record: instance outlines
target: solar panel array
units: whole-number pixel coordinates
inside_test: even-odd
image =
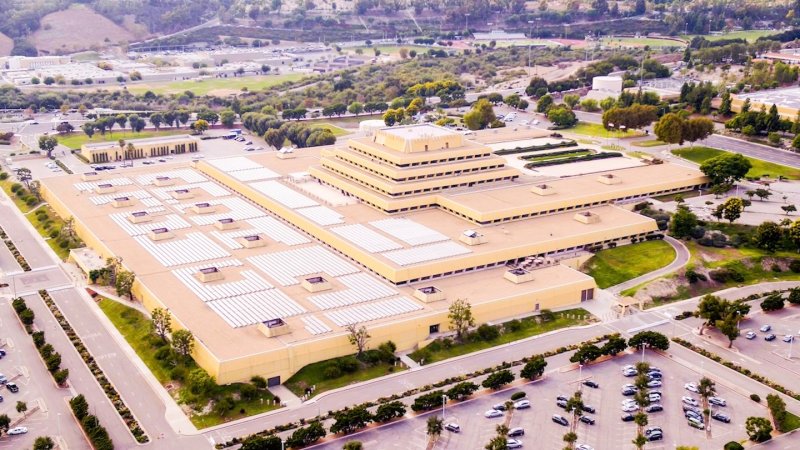
[[[229,211],[207,214],[196,214],[189,217],[191,221],[198,225],[209,225],[214,223],[223,218],[231,218],[235,220],[245,220],[265,216],[265,212],[241,198],[237,197],[228,197],[204,202],[213,205],[222,205]],[[192,207],[196,203],[185,203],[173,205],[180,212],[185,213],[187,209]]]
[[[401,245],[373,230],[361,224],[354,224],[352,225],[347,225],[331,228],[331,231],[360,247],[372,253],[376,253],[403,248]]]
[[[271,199],[280,203],[287,207],[294,209],[314,206],[318,206],[317,202],[279,182],[274,180],[251,183],[250,186]]]
[[[147,236],[134,236],[133,238],[155,258],[164,266],[169,267],[185,264],[202,262],[230,256],[230,254],[216,244],[209,238],[201,233],[187,233],[183,239],[175,239],[160,243],[153,242]]]
[[[206,182],[181,185],[170,186],[150,189],[157,198],[164,200],[172,199],[171,192],[173,191],[185,189],[185,190],[198,189],[202,189],[212,196],[217,197],[222,197],[230,195],[229,191],[223,187],[207,180]]]
[[[236,157],[222,158],[208,160],[207,162],[213,166],[225,172],[230,172],[262,168],[262,165],[245,157],[240,156]]]
[[[392,296],[397,295],[397,291],[386,285],[370,275],[365,273],[355,273],[357,274],[347,275],[335,279],[347,287],[346,289],[338,291],[319,294],[308,297],[308,300],[321,309],[330,309]]]
[[[138,236],[147,234],[151,229],[162,227],[173,230],[189,228],[191,225],[176,214],[170,214],[152,215],[152,220],[148,222],[137,224],[133,223],[128,220],[130,213],[116,213],[108,216],[127,233],[131,236]],[[163,210],[163,208],[150,208],[147,212],[158,209]]]
[[[151,198],[151,194],[144,190],[138,190],[136,191],[130,191],[104,195],[94,196],[89,198],[92,203],[98,206],[110,203],[112,203],[116,198],[125,197],[140,199]]]
[[[114,186],[126,186],[134,183],[128,178],[123,177],[121,178],[116,178],[108,180],[103,180],[92,182],[84,182],[72,184],[76,189],[80,191],[90,191],[95,190],[98,185],[106,184],[110,184]]]
[[[295,210],[300,214],[318,224],[324,226],[326,226],[344,223],[344,219],[342,215],[336,211],[324,206],[314,206]]]
[[[136,182],[141,185],[148,185],[153,184],[157,177],[181,178],[186,183],[198,183],[207,181],[207,178],[193,169],[185,168],[183,169],[178,169],[144,174],[136,177]]]
[[[261,167],[259,168],[251,169],[231,172],[230,175],[236,179],[240,181],[246,182],[260,180],[272,179],[279,178],[281,175],[265,167]]]
[[[210,301],[205,304],[218,314],[232,327],[240,327],[259,323],[276,318],[285,318],[304,313],[305,309],[278,289],[270,289],[241,296]]]
[[[254,271],[250,270],[241,271],[242,280],[232,281],[221,281],[210,283],[204,283],[198,280],[195,275],[201,267],[195,267],[191,268],[183,268],[172,271],[174,275],[199,297],[205,302],[226,298],[235,297],[262,291],[273,288],[274,287]],[[214,264],[215,268],[220,266],[218,264]]]
[[[472,251],[451,240],[450,242],[443,242],[430,245],[398,250],[382,253],[382,255],[399,265],[403,266],[446,258],[469,253]]]
[[[322,247],[316,245],[302,248],[254,256],[246,259],[251,263],[284,286],[299,284],[297,277],[320,273],[324,273],[335,277],[355,273],[359,271],[355,266]]]
[[[240,249],[245,247],[235,239],[256,234],[263,234],[272,239],[289,246],[304,244],[312,242],[301,234],[274,218],[269,216],[245,221],[253,227],[251,228],[226,232],[213,231],[210,234],[231,249]]]
[[[448,237],[430,228],[408,219],[398,218],[391,218],[370,222],[370,224],[376,228],[413,246],[450,240]]]
[[[354,306],[324,313],[325,316],[338,326],[345,326],[356,323],[361,323],[408,313],[422,309],[421,305],[405,297],[398,298],[379,301],[361,305]]]
[[[317,317],[309,315],[301,318],[301,319],[305,324],[304,328],[311,334],[316,335],[327,333],[333,330],[329,327]]]

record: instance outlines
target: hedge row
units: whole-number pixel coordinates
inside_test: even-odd
[[[618,152],[602,152],[583,156],[579,156],[535,162],[528,163],[523,166],[527,169],[571,163],[580,162],[620,157],[623,155]]]
[[[0,226],[0,238],[2,238],[6,246],[15,258],[20,266],[24,271],[30,271],[32,270],[30,266],[24,257],[16,247],[12,240],[8,239],[6,232]]]
[[[56,165],[60,167],[65,173],[69,174],[73,174],[74,172],[65,165],[62,161],[58,159],[54,159]]]
[[[773,389],[797,400],[800,400],[800,394],[797,393],[761,375],[730,361],[724,359],[717,355],[702,348],[698,347],[683,339],[675,337],[672,340],[680,345],[725,366],[726,367],[740,373]]]
[[[564,141],[558,143],[546,143],[548,144],[530,146],[521,148],[519,147],[512,149],[506,149],[500,150],[493,152],[497,155],[505,155],[529,152],[543,151],[557,148],[572,147],[579,145],[576,141],[572,140]]]
[[[127,426],[131,433],[139,443],[146,443],[151,441],[140,426],[137,421],[116,390],[107,378],[85,345],[76,333],[46,290],[40,290],[39,293],[74,346],[98,382],[116,410]]]
[[[89,413],[90,407],[82,394],[69,400],[70,407],[73,413],[88,437],[94,450],[114,450],[113,441],[108,434],[107,430],[100,423],[97,417]]]
[[[30,335],[46,367],[51,374],[58,385],[63,387],[69,375],[69,369],[61,369],[61,354],[55,351],[52,345],[47,343],[44,336],[44,331],[38,331],[34,332],[32,327],[35,316],[34,312],[28,308],[23,298],[17,298],[12,301],[12,306],[15,311],[24,325],[27,333]]]
[[[435,383],[408,390],[400,394],[395,394],[388,397],[381,397],[374,401],[364,403],[358,407],[371,407],[392,402],[418,394],[435,390],[446,386],[464,382],[477,377],[504,370],[528,363],[531,358],[526,357],[512,362],[504,362],[497,366],[487,368],[462,375],[447,378]],[[246,440],[256,437],[265,437],[274,435],[278,433],[298,428],[306,423],[305,418],[298,421],[276,426],[271,429],[265,430],[243,437],[236,437],[226,442],[216,444],[216,449],[222,449],[240,444]],[[612,337],[619,336],[618,333],[604,335],[576,344],[565,346],[535,356],[546,358],[578,349],[581,346],[588,344],[596,344],[607,340]],[[326,415],[314,418],[315,422],[333,418],[339,414],[349,409],[335,411],[328,411]]]

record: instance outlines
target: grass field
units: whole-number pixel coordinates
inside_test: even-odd
[[[101,297],[97,304],[162,385],[171,384],[176,387],[178,396],[181,397],[181,391],[186,388],[172,378],[175,368],[170,365],[168,361],[156,359],[157,352],[152,344],[153,340],[151,320],[139,311],[118,302]],[[243,400],[236,395],[239,389],[239,384],[216,386],[216,394],[221,397],[230,396],[234,399],[235,405],[227,414],[222,417],[212,412],[204,414],[196,413],[190,416],[192,423],[199,428],[205,428],[252,415],[262,413],[277,408],[272,404],[273,396],[267,390],[259,391],[255,398],[248,400]],[[187,373],[197,367],[192,360],[182,364]]]
[[[339,376],[334,378],[327,377],[325,373],[326,368],[339,358],[321,361],[305,366],[292,376],[289,380],[285,382],[285,386],[289,389],[296,395],[301,396],[305,394],[306,387],[312,386],[316,386],[315,391],[310,395],[317,395],[323,392],[356,383],[384,376],[404,369],[399,366],[396,367],[390,364],[382,362],[370,366],[360,363],[359,369],[351,373],[343,373]]]
[[[646,141],[641,141],[633,142],[632,145],[638,147],[648,148],[653,147],[666,145],[667,144],[663,142],[658,140],[644,140]]]
[[[783,421],[782,428],[783,432],[788,432],[800,428],[800,417],[792,413],[787,411]]]
[[[317,129],[321,129],[326,128],[330,130],[334,136],[339,137],[351,134],[351,132],[327,122],[322,123],[313,123],[310,127]]]
[[[583,269],[586,273],[595,278],[598,287],[605,288],[619,284],[670,264],[675,258],[675,250],[667,243],[661,240],[655,240],[603,250],[596,254],[586,262]]]
[[[181,93],[185,91],[191,91],[197,95],[227,95],[238,92],[245,88],[251,91],[260,90],[289,81],[296,81],[307,76],[306,74],[290,73],[286,74],[238,77],[234,78],[211,78],[200,81],[189,80],[181,81],[158,82],[128,85],[128,91],[137,94],[142,94],[149,90],[157,94],[166,94]]]
[[[437,341],[424,348],[409,354],[412,359],[419,362],[423,359],[425,365],[500,345],[555,330],[587,323],[593,317],[589,312],[581,308],[576,308],[556,313],[553,319],[545,322],[538,320],[538,316],[519,319],[519,328],[514,331],[505,331],[492,341],[477,340],[469,340],[463,343],[452,343],[452,345],[441,345]]]
[[[166,136],[180,134],[188,134],[192,131],[185,128],[180,128],[176,129],[169,129],[157,131],[146,131],[135,133],[129,130],[122,131],[118,130],[106,133],[105,135],[95,134],[90,138],[82,132],[74,132],[66,136],[56,136],[58,140],[59,144],[66,146],[71,149],[79,149],[84,143],[95,143],[107,141],[117,142],[120,139],[134,139],[147,138],[159,136]]]
[[[780,176],[795,180],[800,179],[800,169],[790,167],[772,163],[757,159],[746,157],[752,163],[752,168],[747,174],[748,177],[759,177],[767,175],[772,178],[777,178]],[[696,146],[698,147],[690,147],[683,149],[678,149],[672,150],[673,154],[694,162],[700,164],[709,159],[726,153],[722,150],[708,147]]]
[[[725,39],[736,39],[738,38],[745,39],[749,42],[753,42],[760,37],[767,36],[778,33],[778,31],[772,30],[743,30],[741,31],[735,31],[716,36],[714,35],[703,35],[704,38],[710,41],[715,41]],[[689,35],[680,37],[690,40],[697,35]]]
[[[619,38],[615,37],[616,38],[606,38],[602,40],[603,45],[614,47],[642,47],[646,46],[653,47],[685,47],[685,44],[674,40],[653,38],[637,38],[623,37]]]
[[[626,131],[624,132],[615,130],[611,131],[605,129],[602,124],[579,122],[576,126],[571,128],[562,130],[562,131],[584,135],[601,138],[611,137],[612,138],[625,138],[639,136],[643,133],[639,131]]]

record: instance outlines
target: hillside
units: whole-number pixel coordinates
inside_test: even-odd
[[[10,55],[14,45],[13,40],[4,34],[0,33],[0,56],[6,56]]]
[[[75,5],[68,9],[48,14],[42,18],[40,29],[35,32],[31,39],[38,50],[43,53],[66,53],[100,47],[104,45],[124,43],[137,39],[134,34],[91,9],[82,5]]]

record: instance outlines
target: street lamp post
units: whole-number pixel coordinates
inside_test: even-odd
[[[469,34],[468,19],[470,15],[470,13],[465,13],[465,37]]]
[[[642,346],[642,356],[641,361],[643,364],[645,357],[645,349],[649,346],[647,343],[643,343]]]
[[[445,418],[445,410],[447,398],[447,395],[442,394],[442,419],[444,422]]]

